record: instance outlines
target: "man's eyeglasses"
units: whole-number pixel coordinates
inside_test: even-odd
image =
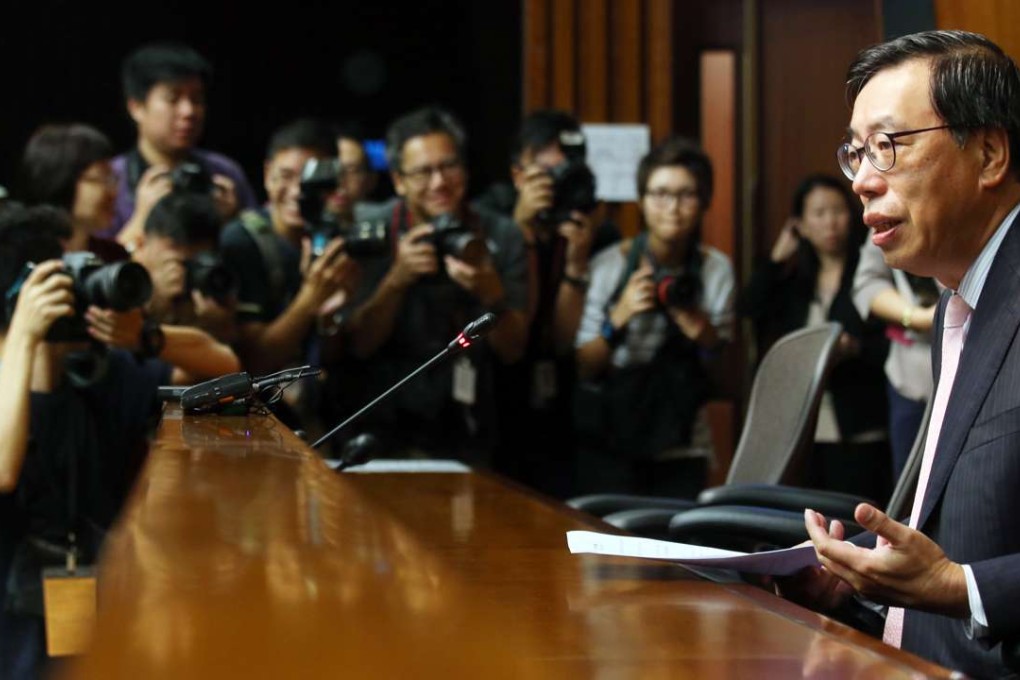
[[[881,172],[886,172],[894,166],[896,159],[896,139],[902,137],[919,133],[950,128],[950,124],[939,126],[891,133],[883,132],[874,132],[865,138],[863,146],[855,147],[849,143],[843,143],[837,150],[837,159],[841,169],[846,177],[853,181],[866,155],[874,168]]]
[[[410,183],[418,185],[422,185],[428,182],[434,173],[438,172],[444,180],[449,180],[461,176],[464,169],[462,161],[457,158],[452,158],[430,166],[424,166],[404,171],[400,173],[403,178]]]
[[[672,191],[660,188],[648,191],[645,196],[654,207],[661,209],[669,209],[677,204],[681,204],[698,199],[698,194],[697,190],[688,188]]]

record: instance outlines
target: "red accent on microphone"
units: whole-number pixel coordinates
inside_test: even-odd
[[[456,342],[463,348],[468,348],[472,345],[471,341],[466,338],[462,332],[456,339]]]

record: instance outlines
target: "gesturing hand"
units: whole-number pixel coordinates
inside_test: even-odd
[[[858,547],[835,538],[825,531],[825,518],[811,509],[805,510],[805,524],[819,559],[824,568],[840,578],[855,590],[876,602],[918,609],[958,617],[967,617],[969,613],[966,583],[962,567],[948,559],[940,547],[924,534],[892,519],[871,505],[862,503],[855,509],[855,521],[879,537],[875,549]]]
[[[650,265],[645,264],[632,273],[618,301],[610,313],[610,321],[615,328],[621,328],[627,324],[634,315],[653,309],[656,303],[654,285],[652,278],[652,269]]]

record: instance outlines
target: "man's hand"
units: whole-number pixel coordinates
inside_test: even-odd
[[[400,240],[395,260],[388,275],[391,280],[398,288],[405,289],[411,286],[422,276],[434,274],[438,271],[438,264],[436,250],[433,244],[423,237],[434,232],[431,224],[420,224],[409,230]]]
[[[62,272],[63,264],[60,260],[50,260],[37,265],[26,278],[22,285],[10,324],[9,336],[22,336],[34,345],[43,340],[54,322],[62,316],[74,316],[73,280]]]
[[[811,509],[805,510],[805,523],[819,559],[824,568],[844,581],[854,589],[875,602],[912,608],[962,618],[969,615],[969,605],[965,578],[962,567],[948,559],[942,549],[924,534],[894,520],[869,504],[862,503],[855,509],[855,521],[879,537],[875,549],[861,548],[835,538],[825,531],[825,519]]]
[[[830,571],[822,567],[808,567],[791,576],[775,578],[777,594],[807,607],[821,611],[832,611],[842,605],[853,593],[852,587]],[[828,536],[834,541],[842,542],[844,538],[844,526],[837,520],[833,520],[828,526]],[[817,521],[821,522],[821,531],[825,532],[825,519],[816,513]],[[809,545],[812,541],[805,541],[802,545]]]
[[[538,213],[551,207],[553,203],[553,181],[548,170],[537,164],[525,168],[522,176],[517,183],[518,196],[513,215],[515,221],[522,227],[533,228]]]
[[[558,232],[566,241],[565,264],[565,275],[579,278],[586,275],[588,270],[588,262],[593,239],[593,230],[590,217],[578,211],[574,211],[570,214],[572,219],[559,225]]]
[[[110,346],[124,349],[135,352],[140,349],[141,334],[144,318],[141,309],[134,309],[126,312],[122,312],[90,306],[86,312],[85,318],[88,324],[88,333],[94,339]]]
[[[616,328],[621,328],[627,324],[634,315],[653,309],[656,304],[652,269],[650,265],[644,264],[632,273],[616,304],[609,313],[611,324]]]
[[[149,167],[141,176],[135,189],[135,207],[133,213],[121,232],[117,236],[117,240],[129,250],[133,250],[141,244],[144,239],[144,224],[154,205],[161,199],[172,191],[172,183],[170,175],[170,168],[164,165],[157,164]]]
[[[360,266],[344,252],[344,243],[342,238],[335,238],[328,243],[322,255],[313,260],[311,256],[311,245],[308,238],[302,240],[302,263],[301,267],[304,277],[298,296],[307,303],[312,313],[317,313],[326,301],[340,290],[352,293],[360,277]]]
[[[493,266],[490,258],[486,258],[482,264],[476,267],[468,264],[452,256],[447,255],[444,261],[447,272],[451,280],[473,295],[486,307],[491,307],[504,300],[505,294],[501,280],[498,273]]]
[[[213,174],[212,179],[213,188],[212,195],[219,215],[224,222],[228,221],[236,215],[239,207],[235,184],[233,180],[226,176],[219,174]]]
[[[221,304],[215,299],[204,295],[199,290],[192,290],[191,297],[195,316],[198,326],[205,330],[222,342],[234,342],[236,334],[236,325],[235,321],[236,309],[236,300],[232,298]]]
[[[775,263],[781,263],[786,261],[796,253],[800,239],[799,228],[799,219],[790,216],[786,221],[777,238],[770,255],[771,260]]]

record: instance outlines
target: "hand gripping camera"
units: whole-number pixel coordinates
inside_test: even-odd
[[[552,227],[571,219],[571,212],[590,213],[597,206],[595,177],[585,160],[585,140],[583,134],[577,131],[563,131],[560,136],[560,146],[565,156],[565,161],[550,169],[549,174],[553,181],[553,205],[537,214],[537,221],[541,226]]]
[[[90,305],[122,312],[141,307],[150,299],[153,290],[151,279],[142,265],[129,261],[106,264],[92,252],[74,252],[63,255],[64,273],[72,278],[75,309],[73,317],[62,317],[54,322],[45,339],[51,342],[73,342],[90,340],[84,315]],[[34,265],[28,263],[14,285],[7,292],[6,299],[8,319],[12,316],[23,283]]]

